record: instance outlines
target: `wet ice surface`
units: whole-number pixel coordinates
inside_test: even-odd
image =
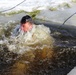
[[[76,75],[76,67],[74,67],[71,72],[66,75]]]
[[[63,33],[47,24],[44,25],[49,26],[50,30],[51,30],[51,34],[50,35],[54,38],[55,42],[54,44],[49,41],[49,39],[46,39],[50,42],[48,45],[48,46],[44,46],[43,48],[36,48],[38,49],[34,50],[33,49],[28,51],[23,54],[17,54],[10,51],[6,43],[5,45],[2,41],[5,40],[3,41],[7,42],[7,39],[11,38],[9,37],[11,34],[12,33],[8,31],[12,31],[12,29],[19,23],[9,23],[5,25],[5,27],[2,25],[1,24],[0,31],[0,41],[1,39],[0,44],[0,75],[67,75],[67,72],[68,74],[71,70],[72,69],[76,66],[76,45],[75,47],[76,43],[76,38],[69,35],[69,33],[67,36],[67,33]],[[49,48],[49,44],[51,43],[54,47],[51,48],[50,46]],[[32,46],[34,47],[38,46],[38,44],[36,45],[36,44]],[[9,45],[11,45],[12,41],[11,40]],[[14,43],[16,44],[15,41]],[[41,44],[40,45],[41,47]],[[19,46],[20,48],[20,45]]]

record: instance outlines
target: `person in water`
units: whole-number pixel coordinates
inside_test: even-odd
[[[18,24],[14,30],[12,35],[15,36],[16,36],[21,32],[27,32],[32,30],[33,26],[33,22],[32,18],[28,15],[24,16],[23,16],[20,22],[20,24],[19,26]]]
[[[25,15],[27,16],[23,16],[20,22],[20,25],[17,25],[15,29],[14,29],[12,33],[13,37],[12,35],[9,40],[12,41],[11,46],[10,43],[8,47],[9,51],[11,51],[18,54],[22,54],[27,50],[29,49],[30,50],[34,48],[35,48],[35,49],[39,47],[40,48],[42,48],[47,45],[48,46],[52,45],[51,46],[52,49],[54,41],[54,40],[50,35],[51,32],[49,28],[42,24],[38,25],[34,24],[33,20],[32,19],[29,15]]]

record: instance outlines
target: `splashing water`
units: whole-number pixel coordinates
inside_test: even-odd
[[[16,59],[12,58],[13,56],[10,58],[10,57],[5,61],[9,61],[7,62],[14,60],[12,61],[16,61],[16,62],[12,67],[12,68],[13,69],[9,70],[10,73],[11,71],[12,70],[12,71],[11,75],[13,74],[17,75],[21,75],[19,74],[23,75],[24,68],[26,72],[27,71],[27,67],[30,67],[26,65],[33,61],[35,60],[33,59],[38,59],[40,58],[42,60],[46,58],[46,57],[48,58],[52,57],[52,50],[54,42],[54,40],[50,34],[51,32],[49,28],[43,25],[33,25],[33,29],[30,31],[26,33],[22,33],[22,32],[17,36],[13,36],[11,35],[12,31],[15,27],[16,26],[12,24],[14,23],[6,23],[8,24],[3,25],[5,26],[1,25],[1,30],[0,28],[1,32],[0,45],[2,49],[3,50],[4,50],[4,55],[5,53],[6,55],[7,56],[2,59],[7,58],[8,52],[6,54],[5,52],[7,52],[3,49],[6,49],[10,52],[13,52],[14,54],[18,54],[18,57],[14,58]],[[6,74],[10,75],[10,74],[6,72]],[[14,73],[15,70],[16,70],[18,71]],[[37,57],[39,58],[34,58]],[[5,75],[5,73],[3,74]]]
[[[26,52],[26,51],[39,49],[43,49],[45,45],[46,46],[51,47],[52,49],[54,41],[54,40],[50,35],[50,29],[46,27],[43,25],[34,25],[32,30],[26,33],[21,33],[17,36],[15,37],[11,36],[9,40],[9,38],[6,39],[8,40],[4,42],[6,43],[9,50],[10,51],[11,51],[18,54],[22,54]]]
[[[50,26],[50,29],[47,27],[43,25],[34,25],[33,29],[27,33],[22,33],[22,32],[17,36],[15,37],[11,35],[13,30],[16,26],[19,23],[12,22],[10,22],[6,24],[0,24],[0,75],[45,75],[43,74],[48,75],[65,75],[75,66],[76,62],[76,45],[75,47],[76,43],[76,38],[71,37],[71,36],[64,33],[62,33],[58,31]],[[50,30],[51,28],[51,32]],[[51,35],[52,33],[52,37]]]

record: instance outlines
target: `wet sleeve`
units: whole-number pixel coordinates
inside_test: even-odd
[[[18,24],[14,30],[13,29],[12,36],[16,36],[20,33],[19,29],[20,31],[20,24],[19,26]]]

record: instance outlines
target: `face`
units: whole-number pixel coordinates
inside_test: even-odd
[[[31,22],[27,22],[21,25],[21,29],[25,32],[30,31],[32,29],[33,25]]]

